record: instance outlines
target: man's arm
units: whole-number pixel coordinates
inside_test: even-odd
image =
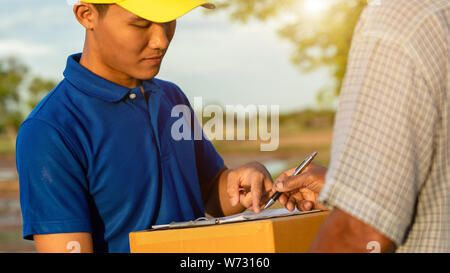
[[[310,247],[309,252],[337,252],[341,253],[372,252],[393,252],[395,249],[395,244],[388,238],[375,229],[347,213],[339,208],[335,208],[331,213],[322,226]]]
[[[79,150],[78,147],[70,145],[69,138],[47,122],[42,120],[31,118],[22,124],[17,137],[16,150],[16,160],[19,177],[21,203],[23,222],[23,235],[24,239],[34,238],[36,246],[38,252],[68,252],[76,250],[80,244],[79,250],[83,252],[92,251],[92,243],[86,244],[85,236],[76,235],[72,236],[66,234],[91,233],[92,229],[90,218],[88,195],[87,191],[88,185],[85,174],[85,170],[81,160],[73,151]],[[48,235],[36,235],[38,234],[50,234]],[[72,240],[72,244],[66,245]],[[62,236],[63,240],[58,240]]]
[[[93,248],[92,237],[90,233],[59,233],[61,234],[56,234],[34,235],[33,238],[34,239],[37,252],[42,253],[93,253]]]
[[[313,252],[390,252],[394,251],[395,246],[393,242],[375,229],[337,207],[336,207],[324,223],[308,251]],[[278,177],[273,187],[281,192],[288,193],[281,195],[279,201],[291,211],[296,205],[299,210],[309,210],[314,208],[325,209],[318,201],[317,198],[324,185],[327,169],[319,165],[312,163],[302,174],[292,177],[293,169],[287,171]],[[309,208],[304,207],[309,202]]]

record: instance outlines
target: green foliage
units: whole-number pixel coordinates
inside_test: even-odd
[[[34,77],[31,81],[31,82],[28,89],[29,91],[29,97],[27,101],[27,104],[30,109],[33,109],[42,99],[47,93],[55,87],[57,83],[55,81],[39,78],[41,77]]]
[[[303,8],[307,0],[216,0],[217,8],[229,11],[231,19],[244,23],[253,18],[264,21],[270,19],[282,19],[288,17],[292,18],[279,29],[279,35],[293,43],[295,48],[292,54],[292,62],[304,72],[309,72],[321,67],[327,67],[331,69],[336,83],[332,86],[325,86],[319,93],[317,99],[320,105],[329,105],[337,98],[346,70],[348,56],[355,26],[363,9],[367,5],[367,0],[329,0],[330,6],[321,12],[320,16],[310,16]]]
[[[263,21],[276,16],[280,15],[280,13],[289,8],[299,0],[216,0],[214,2],[218,10],[223,9],[230,10],[230,18],[244,23],[253,17],[259,20]]]
[[[19,86],[22,82],[28,70],[24,64],[20,63],[16,58],[10,57],[6,59],[0,59],[0,123],[1,127],[5,127],[9,121],[11,112],[17,112],[14,108],[19,102],[20,98],[18,92]]]
[[[28,71],[29,69],[15,57],[10,57],[5,59],[0,59],[0,132],[8,130],[13,131],[18,129],[25,117],[25,113],[30,110],[33,109],[46,93],[53,89],[56,84],[54,81],[43,79],[41,77],[35,76],[31,81],[28,86],[24,86],[25,79],[29,76]],[[21,91],[26,99],[23,101],[19,91]]]

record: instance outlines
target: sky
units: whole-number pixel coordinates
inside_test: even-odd
[[[281,112],[290,112],[317,107],[316,96],[319,89],[333,81],[326,69],[306,74],[302,72],[289,61],[294,46],[279,37],[276,32],[280,24],[273,20],[267,23],[254,21],[244,24],[230,21],[226,12],[215,10],[213,15],[206,16],[201,7],[178,19],[176,32],[157,78],[175,82],[193,103],[194,97],[202,97],[204,104],[235,105],[279,105]],[[84,30],[74,17],[70,0],[0,0],[0,58],[12,55],[17,57],[30,68],[32,74],[59,81],[63,79],[62,73],[68,56],[82,51],[84,39]]]

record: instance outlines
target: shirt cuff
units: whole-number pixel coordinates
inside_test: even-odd
[[[75,233],[84,232],[93,233],[92,228],[90,222],[81,220],[70,220],[66,221],[51,221],[39,222],[23,223],[23,238],[27,240],[33,240],[33,235],[47,234],[64,233]]]

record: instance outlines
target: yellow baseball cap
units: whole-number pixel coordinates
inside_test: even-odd
[[[173,21],[177,18],[182,16],[193,9],[200,6],[210,9],[214,9],[215,5],[210,2],[202,0],[81,0],[82,2],[96,4],[116,4],[136,15],[147,20],[154,22],[161,23]]]

